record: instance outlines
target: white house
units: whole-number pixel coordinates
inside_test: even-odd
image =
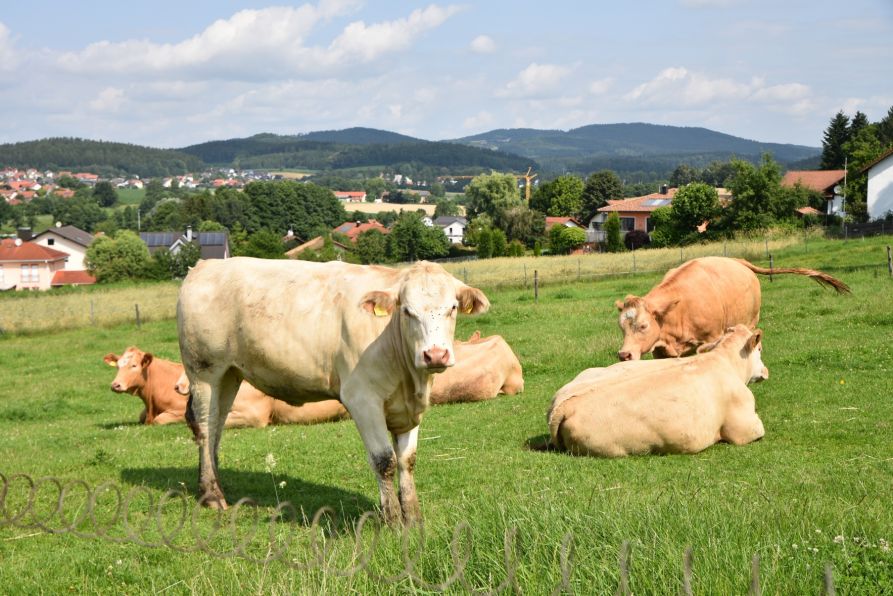
[[[464,231],[468,224],[466,218],[453,216],[442,216],[434,219],[433,224],[443,229],[444,233],[452,244],[462,244],[464,237]]]
[[[867,182],[867,208],[868,214],[871,219],[883,218],[889,212],[893,212],[893,147],[861,171],[868,173]]]
[[[85,270],[84,258],[88,247],[95,238],[89,233],[70,225],[62,226],[58,223],[56,226],[48,229],[35,236],[32,241],[38,245],[67,253],[68,259],[64,268],[68,270]]]

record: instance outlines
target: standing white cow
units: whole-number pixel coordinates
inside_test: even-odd
[[[436,264],[421,262],[401,270],[336,262],[324,263],[237,258],[201,262],[189,272],[181,288],[177,309],[181,355],[191,386],[189,414],[198,434],[201,502],[214,508],[227,507],[218,479],[217,454],[223,423],[243,378],[263,392],[291,404],[339,398],[354,419],[379,482],[382,511],[388,523],[417,521],[421,517],[413,477],[419,421],[429,402],[433,374],[455,364],[453,342],[457,312],[480,314],[490,306],[483,292],[461,283]],[[392,482],[399,469],[399,501]]]

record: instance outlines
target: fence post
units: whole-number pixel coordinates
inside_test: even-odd
[[[135,303],[135,315],[136,325],[139,330],[141,327],[141,321],[140,316],[139,305]]]
[[[891,252],[891,246],[888,245],[886,248],[887,249],[888,269],[890,276],[893,277],[893,252]]]
[[[534,270],[534,274],[533,278],[534,282],[534,297],[535,303],[538,303],[538,270]]]
[[[527,271],[526,264],[527,263],[523,264],[524,278],[524,289],[527,289],[528,285],[527,278]]]
[[[769,281],[772,282],[773,280],[773,270],[774,268],[773,257],[770,253],[769,258],[769,267],[770,271],[769,276]]]
[[[680,247],[680,263],[684,262],[684,251],[683,247]]]

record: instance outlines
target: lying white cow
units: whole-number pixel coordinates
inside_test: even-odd
[[[755,398],[746,383],[768,378],[768,372],[761,360],[761,331],[752,332],[744,325],[736,325],[716,342],[702,348],[696,356],[677,360],[630,361],[584,371],[555,394],[547,417],[553,446],[578,454],[612,457],[650,453],[696,453],[719,441],[742,445],[761,438],[765,429],[755,410]]]
[[[437,264],[421,262],[401,270],[336,262],[323,263],[235,258],[201,262],[189,272],[181,287],[177,310],[181,356],[192,388],[188,413],[199,434],[199,483],[201,502],[212,507],[227,507],[218,479],[217,454],[223,423],[242,378],[269,395],[290,403],[339,398],[354,419],[379,482],[382,511],[388,523],[421,519],[413,477],[418,428],[422,413],[429,407],[432,375],[454,364],[453,340],[457,313],[482,313],[490,306],[483,293],[456,280]],[[392,482],[399,468],[399,501]]]

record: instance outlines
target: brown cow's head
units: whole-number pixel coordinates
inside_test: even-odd
[[[624,335],[623,345],[618,352],[618,358],[623,361],[640,359],[642,355],[651,352],[655,347],[660,338],[661,325],[664,316],[677,302],[673,302],[659,306],[649,304],[644,298],[628,295],[624,301],[616,301],[615,305],[619,311],[619,326]]]
[[[146,370],[153,360],[153,354],[143,352],[135,347],[128,347],[120,357],[112,353],[106,355],[103,360],[109,365],[117,368],[117,373],[111,385],[111,390],[118,393],[135,393],[145,385],[147,374]]]
[[[440,266],[432,263],[419,262],[404,270],[396,286],[387,290],[368,292],[360,305],[369,312],[377,314],[394,314],[399,326],[403,347],[412,359],[416,368],[430,372],[439,372],[455,363],[453,344],[457,313],[476,314],[486,312],[489,307],[489,302],[483,293],[456,280]]]

